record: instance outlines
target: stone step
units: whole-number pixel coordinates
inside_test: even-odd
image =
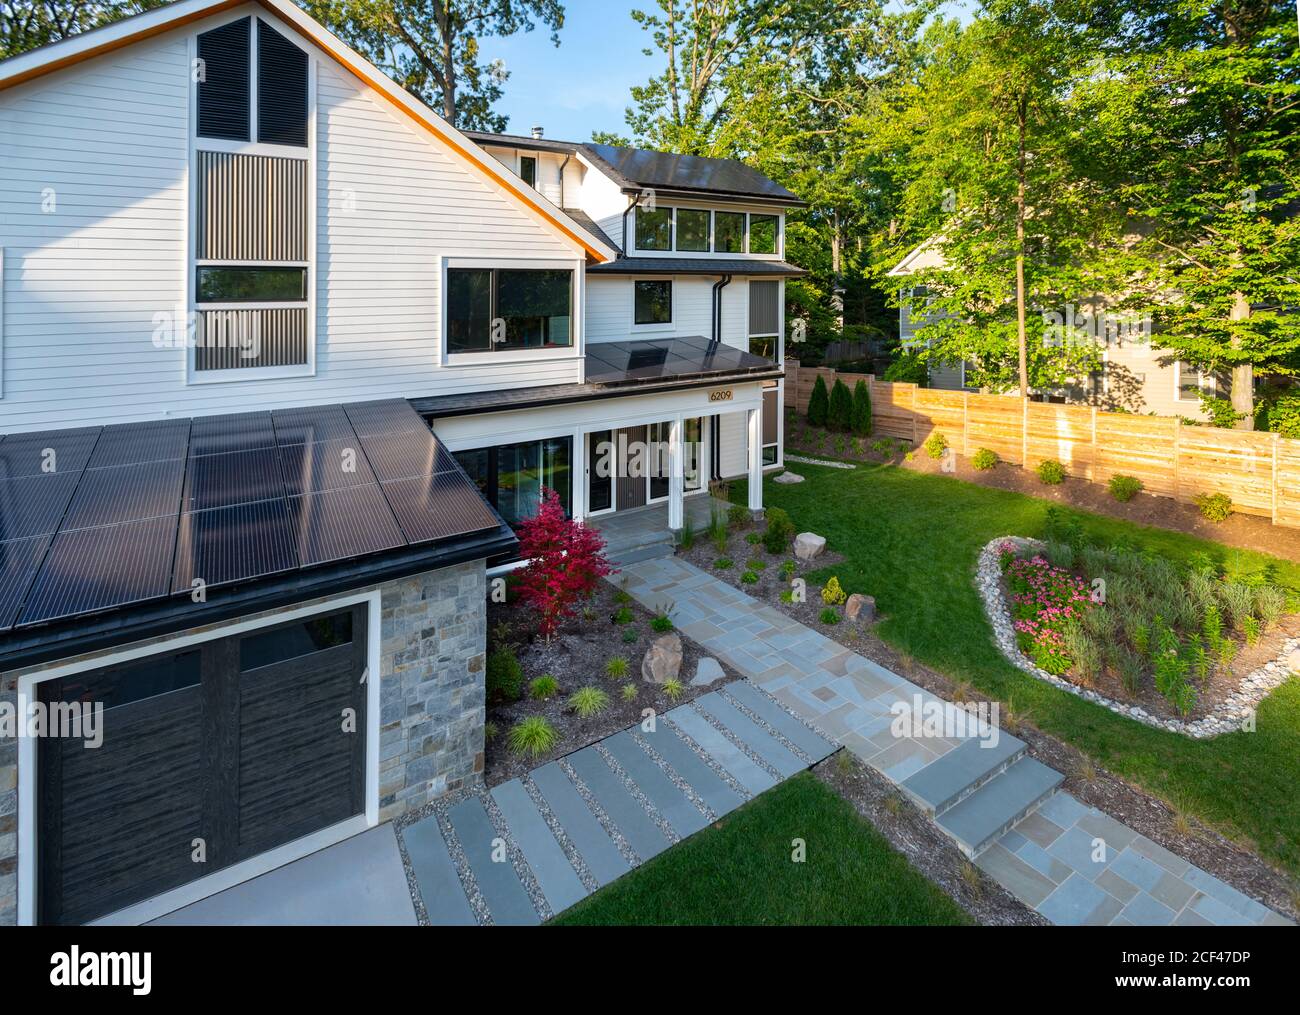
[[[530,778],[564,830],[571,844],[581,857],[598,884],[603,887],[629,871],[631,867],[557,762],[550,762],[531,773]]]
[[[656,723],[654,732],[642,732],[641,735],[656,753],[670,765],[680,778],[684,780],[717,817],[721,817],[738,807],[744,802],[744,797],[720,777],[668,723]]]
[[[958,846],[967,857],[974,858],[1007,829],[1026,815],[1055,791],[1063,781],[1063,775],[1025,755],[1004,771],[937,817],[936,823]]]
[[[585,897],[586,890],[538,808],[518,778],[494,787],[492,796],[507,824],[511,840],[520,850],[533,873],[552,912],[557,914]]]
[[[608,558],[615,567],[622,567],[648,560],[664,558],[674,555],[674,544],[670,541],[640,545],[636,547],[624,550],[614,549],[607,552]]]
[[[1000,730],[996,745],[986,746],[990,741],[972,737],[910,776],[901,783],[901,789],[923,810],[932,817],[943,813],[1005,770],[1022,756],[1027,748],[1024,742]]]
[[[603,744],[633,782],[668,823],[679,838],[685,838],[702,829],[706,823],[704,815],[673,782],[637,742],[631,731],[626,730],[605,740]]]
[[[777,780],[752,760],[703,717],[688,705],[682,705],[668,712],[665,717],[699,745],[721,767],[725,770],[751,795],[756,795],[775,785]]]
[[[771,698],[747,681],[739,679],[720,688],[725,694],[759,717],[815,762],[823,760],[836,750],[836,746],[823,738],[785,710]]]
[[[450,855],[436,817],[429,816],[407,827],[402,833],[402,838],[430,924],[434,926],[476,926],[477,922],[453,860]]]
[[[587,786],[595,800],[643,863],[666,849],[671,843],[651,818],[640,802],[633,796],[593,745],[568,756],[567,760],[577,775]]]
[[[785,779],[808,766],[765,730],[742,713],[715,691],[697,698],[694,704],[717,720],[734,734],[762,760],[776,770]]]
[[[540,924],[540,919],[512,864],[507,860],[500,862],[494,859],[495,841],[499,836],[489,817],[483,802],[477,797],[469,797],[448,809],[448,818],[463,849],[471,871],[490,913],[494,926],[524,926]]]

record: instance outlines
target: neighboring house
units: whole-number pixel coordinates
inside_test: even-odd
[[[1103,343],[1100,370],[1066,388],[1035,392],[1035,396],[1049,401],[1091,404],[1106,409],[1206,419],[1198,392],[1204,391],[1207,395],[1227,394],[1226,381],[1176,360],[1145,341],[1124,341]],[[927,318],[921,308],[926,298],[923,287],[900,286],[899,326],[901,348],[908,348],[924,341],[919,335]],[[886,274],[901,281],[921,270],[946,267],[940,246],[931,239],[915,248]],[[967,382],[968,363],[930,363],[928,380],[932,388],[952,390],[977,390]],[[1064,317],[1068,309],[1082,315],[1088,307],[1055,308],[1051,311]]]
[[[784,214],[798,199],[743,165],[618,148],[460,134],[286,0],[184,0],[0,63],[0,707],[105,705],[103,746],[52,737],[0,739],[0,923],[144,921],[408,811],[482,776],[487,570],[517,553],[512,526],[535,509],[543,485],[556,489],[577,519],[664,500],[670,526],[681,527],[684,501],[715,477],[748,476],[751,509],[761,510],[762,468],[781,463],[781,362],[750,354],[750,340],[783,335]],[[668,475],[627,475],[628,441],[666,447]],[[622,449],[613,476],[596,467],[606,443]]]

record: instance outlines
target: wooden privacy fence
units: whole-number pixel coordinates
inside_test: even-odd
[[[1268,517],[1276,524],[1300,528],[1300,442],[1273,433],[1184,425],[1179,418],[1107,412],[1088,406],[1041,403],[1014,397],[922,388],[912,383],[879,382],[871,375],[838,372],[824,368],[802,367],[795,360],[786,361],[786,404],[804,414],[817,377],[822,376],[829,390],[837,378],[853,389],[859,379],[867,381],[872,401],[874,434],[908,440],[919,446],[934,430],[942,432],[956,452],[969,456],[988,447],[1006,462],[1033,467],[1045,459],[1059,460],[1070,475],[1102,483],[1118,473],[1140,478],[1145,491],[1189,501],[1201,493],[1227,493],[1238,512]]]

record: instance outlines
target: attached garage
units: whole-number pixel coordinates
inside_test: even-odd
[[[80,740],[45,738],[38,744],[39,921],[45,923],[83,923],[203,877],[365,812],[367,609],[357,605],[37,684],[41,702],[103,702],[103,744],[93,749]]]

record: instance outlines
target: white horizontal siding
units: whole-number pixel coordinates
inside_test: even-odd
[[[0,404],[0,432],[396,396],[428,396],[460,390],[574,382],[580,369],[573,358],[455,368],[439,367],[441,263],[444,256],[575,259],[581,252],[412,122],[403,118],[324,54],[319,54],[317,88],[316,376],[200,385],[186,384],[185,350],[154,347],[155,316],[185,313],[189,120],[188,29],[181,29],[12,90],[0,98],[0,244],[4,249],[4,389]],[[45,188],[52,188],[58,206],[49,214],[40,205]]]
[[[587,280],[587,339],[590,343],[686,336],[712,337],[712,290],[719,279],[715,276],[674,276],[674,319],[672,328],[654,329],[633,327],[633,277],[590,275]],[[722,342],[738,348],[748,348],[748,284],[746,279],[734,278],[722,291]]]

